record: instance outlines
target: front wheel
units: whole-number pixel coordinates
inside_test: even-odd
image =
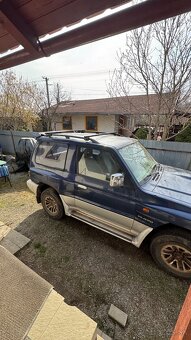
[[[180,278],[191,279],[191,233],[184,230],[173,230],[171,231],[166,231],[162,233],[155,236],[152,240],[150,246],[150,252],[154,260],[162,269],[175,276]]]
[[[44,209],[49,216],[54,219],[59,220],[64,216],[64,210],[63,205],[57,193],[51,188],[48,188],[42,192],[41,195],[41,202]]]

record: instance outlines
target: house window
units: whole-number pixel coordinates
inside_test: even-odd
[[[72,130],[72,117],[70,116],[66,116],[64,117],[63,118],[63,129],[66,130]]]
[[[86,116],[86,130],[93,131],[97,131],[97,116]]]

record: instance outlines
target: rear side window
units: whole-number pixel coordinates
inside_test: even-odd
[[[48,142],[43,142],[39,144],[36,154],[36,163],[42,165],[53,168],[63,170],[65,166],[66,157],[68,148],[67,144]]]

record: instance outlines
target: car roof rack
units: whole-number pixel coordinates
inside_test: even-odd
[[[40,135],[45,135],[51,137],[53,135],[60,134],[65,135],[63,134],[74,133],[84,133],[88,131],[82,130],[53,130],[55,131],[50,131],[44,132]]]
[[[88,131],[84,130],[60,130],[56,131],[50,131],[42,133],[41,132],[41,136],[45,136],[50,137],[61,134],[61,138],[62,136],[66,138],[66,139],[75,138],[82,139],[86,141],[91,141],[99,144],[99,142],[92,137],[94,137],[102,135],[113,135],[120,136],[119,134],[115,133],[99,132],[99,131],[92,134],[93,135],[83,136],[78,136],[70,135],[70,133],[88,133]]]

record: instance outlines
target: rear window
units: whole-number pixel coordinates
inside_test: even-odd
[[[36,154],[36,158],[35,160],[37,164],[44,165],[52,168],[64,170],[66,158],[68,148],[67,144],[56,143],[50,142],[43,142],[39,144]]]

